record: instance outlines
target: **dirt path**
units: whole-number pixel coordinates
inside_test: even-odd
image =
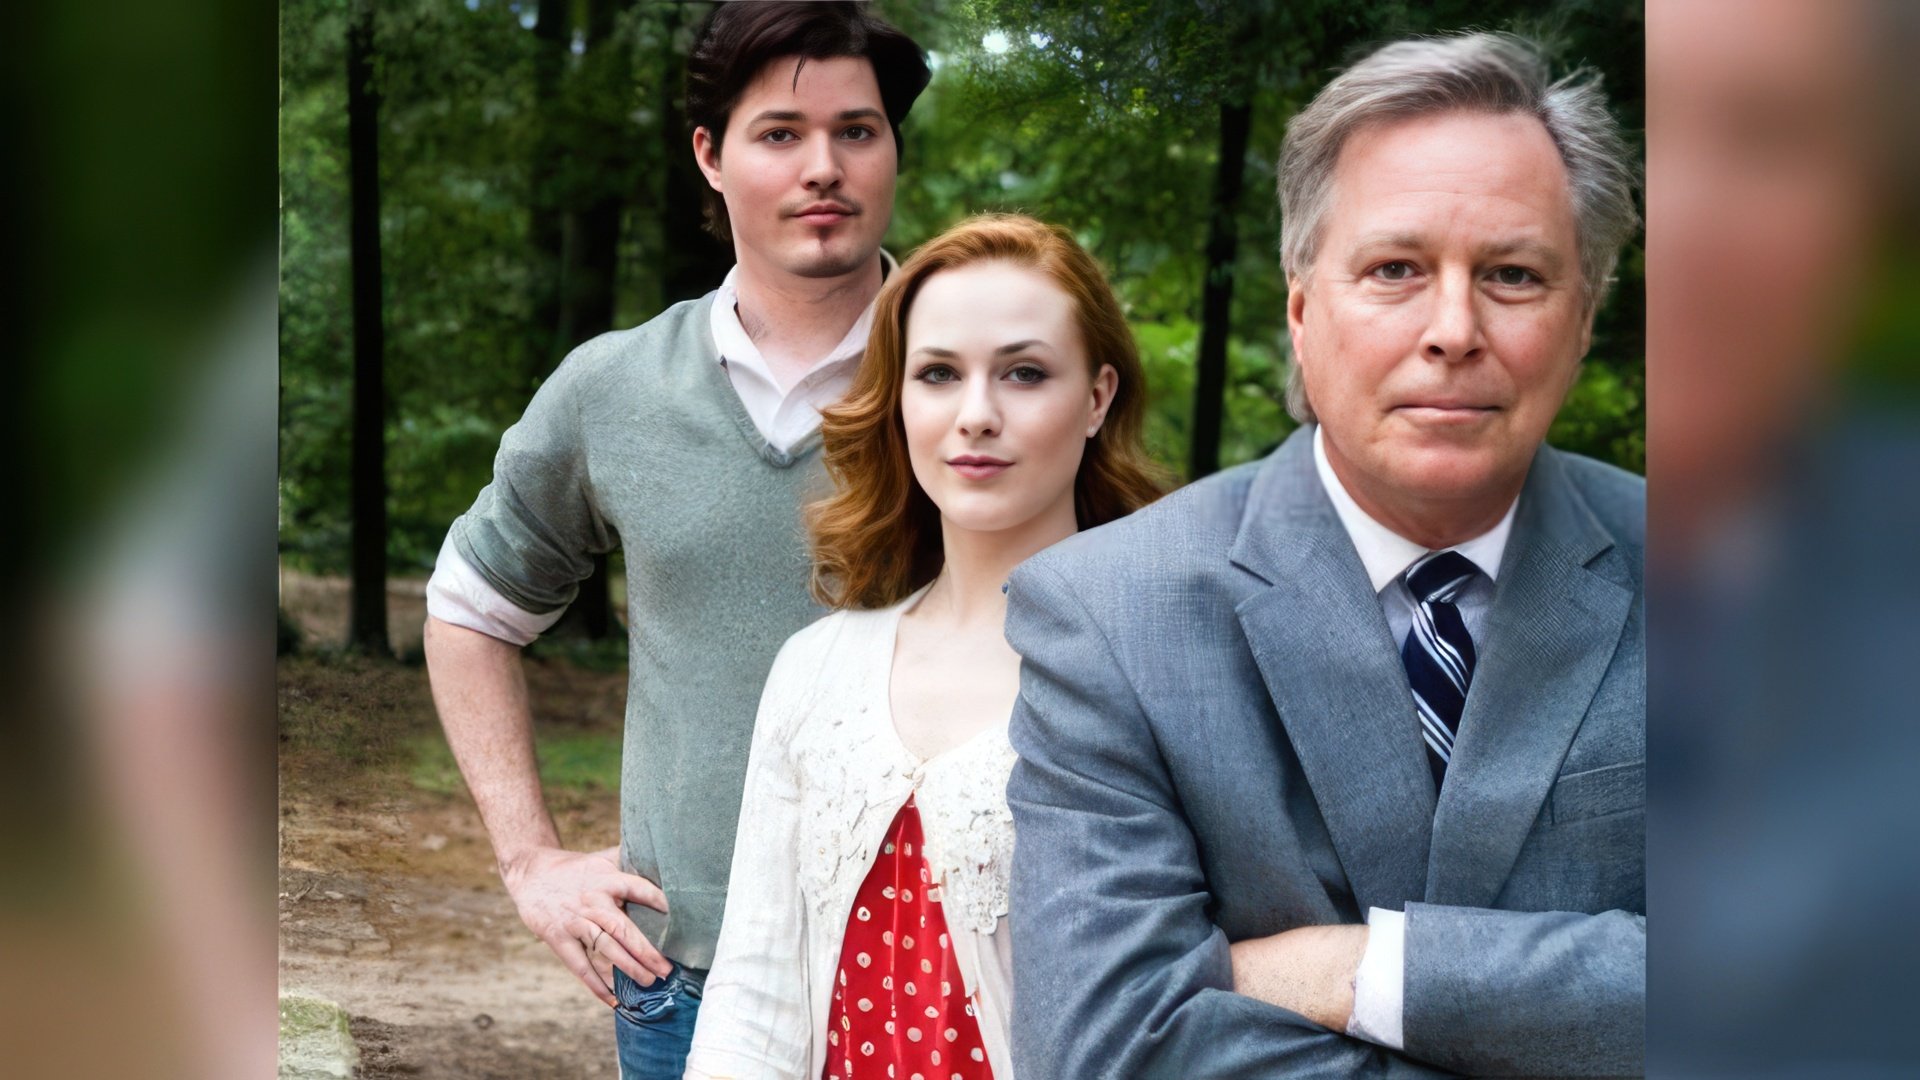
[[[345,639],[349,615],[349,583],[344,577],[308,574],[283,567],[280,571],[280,604],[299,626],[309,645],[336,645]],[[389,578],[387,587],[389,640],[399,656],[418,652],[425,618],[425,590],[427,579],[423,577],[399,578]]]
[[[499,883],[482,878],[489,859],[468,807],[330,806],[317,799],[296,799],[282,805],[284,854],[280,867],[281,986],[316,993],[341,1004],[353,1018],[353,1031],[363,1054],[362,1077],[613,1077],[610,1017],[520,924]]]
[[[280,664],[281,782],[279,886],[281,988],[316,993],[345,1007],[362,1056],[359,1077],[614,1078],[611,1017],[520,923],[495,874],[484,831],[467,795],[427,792],[409,780],[409,746],[435,730],[424,670],[337,657],[299,657]],[[617,736],[623,674],[585,671],[556,661],[528,665],[538,725]],[[617,796],[609,790],[569,790],[549,795],[565,841],[578,847],[605,846],[617,837]]]

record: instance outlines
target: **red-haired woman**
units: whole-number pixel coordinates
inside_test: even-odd
[[[1066,231],[1022,216],[986,215],[967,220],[919,249],[880,292],[869,346],[846,400],[823,416],[824,453],[835,491],[808,511],[815,553],[814,593],[835,612],[788,640],[764,689],[748,770],[726,913],[689,1060],[689,1077],[1010,1079],[1008,1032],[1012,1004],[1008,888],[1014,829],[1003,791],[1015,757],[1005,733],[1018,688],[1019,659],[1003,640],[1004,583],[1015,565],[1048,545],[1141,507],[1161,490],[1141,446],[1144,389],[1137,349],[1103,272]]]

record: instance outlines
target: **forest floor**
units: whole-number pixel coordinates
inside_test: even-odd
[[[346,1009],[361,1056],[358,1077],[567,1078],[615,1077],[611,1016],[522,924],[497,877],[487,837],[441,738],[423,665],[350,656],[328,647],[345,636],[346,582],[287,573],[282,576],[283,607],[302,632],[302,648],[279,662],[279,907],[281,988],[327,997]],[[619,754],[625,693],[624,666],[598,648],[580,660],[554,654],[531,656],[527,668],[547,795],[565,843],[579,849],[609,846],[617,839]],[[422,582],[395,581],[388,592],[397,653],[416,657],[424,606]]]

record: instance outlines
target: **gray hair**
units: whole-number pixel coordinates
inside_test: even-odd
[[[1305,279],[1316,256],[1331,195],[1332,176],[1344,141],[1369,124],[1455,110],[1532,115],[1542,122],[1555,143],[1567,171],[1575,217],[1585,298],[1589,311],[1605,296],[1621,249],[1640,224],[1633,197],[1637,174],[1628,145],[1608,110],[1597,74],[1584,69],[1550,82],[1547,63],[1536,45],[1508,33],[1476,33],[1396,41],[1380,48],[1333,79],[1289,122],[1278,165],[1282,267],[1289,276]],[[1289,412],[1303,424],[1314,420],[1296,359],[1289,367],[1286,398]]]

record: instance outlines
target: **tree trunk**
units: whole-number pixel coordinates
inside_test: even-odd
[[[1223,102],[1220,107],[1220,134],[1218,162],[1206,250],[1206,263],[1189,462],[1189,480],[1195,480],[1217,471],[1224,409],[1234,267],[1238,244],[1237,216],[1242,193],[1251,118],[1251,103]]]
[[[541,121],[529,170],[529,280],[530,320],[526,343],[528,386],[533,388],[555,368],[567,349],[558,336],[561,322],[560,282],[563,253],[562,164],[568,150],[561,136],[564,128],[562,81],[569,53],[568,3],[564,0],[539,0],[533,32],[537,41],[534,57],[535,100]]]
[[[632,0],[589,0],[583,55],[575,74],[587,92],[567,95],[580,104],[583,121],[568,128],[584,144],[573,148],[579,172],[568,185],[567,208],[564,215],[558,335],[562,352],[611,329],[622,209],[630,169],[624,141],[627,137],[617,108],[597,92],[623,86],[631,76],[630,68],[611,43],[618,13]],[[592,574],[581,584],[578,596],[551,632],[560,636],[593,639],[609,637],[617,630],[611,611],[607,556],[596,556]]]
[[[351,568],[349,647],[369,654],[390,655],[386,609],[386,559],[387,527],[384,440],[383,330],[378,147],[379,96],[373,84],[374,24],[371,0],[357,2],[348,33],[347,64],[351,215],[350,230],[353,333],[353,407],[350,468]]]

